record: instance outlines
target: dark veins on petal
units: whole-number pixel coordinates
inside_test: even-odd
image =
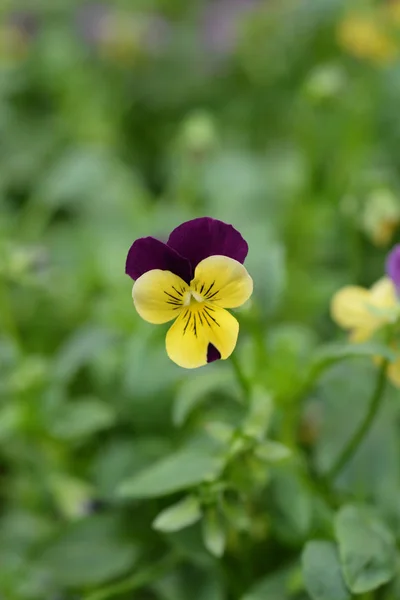
[[[234,259],[243,264],[248,252],[248,247],[247,243],[241,235],[234,227],[223,222],[209,217],[203,217],[186,222],[177,227],[170,235],[167,244],[190,262],[193,272],[198,263],[209,256],[216,255],[223,255]]]
[[[187,260],[171,247],[157,239],[152,237],[139,238],[134,242],[129,250],[127,258],[125,271],[131,278],[135,280],[148,271],[155,269],[167,270],[172,272],[180,277],[189,284],[192,277],[192,272],[190,264]]]
[[[207,352],[207,363],[213,362],[220,359],[221,357],[220,353],[211,343],[208,345]]]

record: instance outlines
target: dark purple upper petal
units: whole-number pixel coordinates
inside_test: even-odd
[[[193,271],[199,262],[208,257],[214,255],[223,255],[234,259],[243,264],[248,252],[248,245],[241,235],[234,227],[223,222],[209,217],[202,217],[186,222],[177,227],[170,235],[167,244],[182,256],[189,260]]]
[[[155,269],[167,270],[172,272],[179,276],[188,283],[190,282],[192,273],[189,262],[171,247],[157,239],[152,237],[145,237],[135,241],[130,248],[127,256],[125,273],[135,280],[148,271]]]
[[[397,244],[390,253],[387,258],[386,265],[386,271],[388,275],[392,280],[398,290],[400,291],[400,244]]]

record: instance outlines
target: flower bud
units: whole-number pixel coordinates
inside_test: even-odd
[[[386,188],[378,188],[371,193],[366,201],[362,218],[363,229],[371,239],[376,246],[385,246],[390,243],[396,230],[400,223],[400,203],[392,191]]]

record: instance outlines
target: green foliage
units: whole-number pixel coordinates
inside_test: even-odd
[[[199,502],[197,498],[193,496],[188,496],[176,504],[162,511],[156,518],[153,523],[154,528],[160,531],[169,532],[178,531],[183,528],[196,523],[201,517],[201,512]]]
[[[339,512],[335,521],[336,535],[338,540],[340,557],[343,567],[343,573],[349,589],[354,593],[364,593],[375,589],[394,578],[397,570],[397,553],[395,541],[391,532],[380,520],[373,515],[369,515],[366,509],[360,509],[356,506],[346,505]]]
[[[6,600],[350,600],[398,600],[400,523],[399,390],[378,371],[399,361],[398,308],[373,308],[370,315],[390,322],[368,340],[354,345],[332,322],[329,306],[334,293],[345,285],[370,286],[384,275],[386,253],[400,238],[400,134],[398,112],[400,93],[400,49],[390,56],[375,55],[393,47],[382,42],[382,31],[399,44],[394,2],[346,2],[342,0],[123,0],[104,2],[8,0],[0,6],[0,598]],[[132,281],[123,273],[129,244],[142,235],[164,239],[179,223],[205,214],[233,224],[250,244],[246,266],[255,283],[250,302],[234,311],[241,328],[233,360],[217,361],[195,372],[178,368],[165,354],[165,335],[169,325],[153,326],[141,320],[131,303]],[[371,13],[372,33],[357,18]],[[361,429],[372,407],[372,420]],[[335,466],[350,447],[343,465]]]
[[[49,568],[56,582],[62,585],[74,587],[97,585],[128,572],[135,564],[138,554],[138,550],[132,542],[123,538],[118,530],[121,526],[114,517],[94,516],[66,528],[57,539],[51,543],[39,559]]]
[[[307,543],[302,554],[302,560],[305,583],[312,600],[350,600],[351,596],[345,585],[342,574],[337,550],[335,546],[332,542],[314,540]]]
[[[143,472],[123,482],[119,489],[119,496],[126,498],[149,498],[162,496],[190,488],[205,481],[215,479],[218,475],[221,468],[221,463],[217,456],[208,453],[202,448],[189,448],[175,453],[155,463]]]

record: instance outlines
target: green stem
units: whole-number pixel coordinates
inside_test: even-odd
[[[232,354],[230,358],[238,382],[242,390],[244,398],[248,399],[250,392],[250,387],[249,383],[235,354]]]
[[[0,279],[0,308],[1,322],[3,329],[14,341],[20,347],[20,341],[18,328],[15,319],[11,301],[9,295],[9,290],[7,284],[4,280]]]
[[[110,586],[94,592],[87,595],[84,600],[107,600],[112,598],[116,598],[122,595],[142,588],[161,578],[175,568],[180,561],[179,557],[174,554],[170,554],[155,564],[136,573],[130,577],[124,580],[111,585]]]
[[[334,463],[328,472],[326,478],[331,481],[334,480],[339,473],[352,457],[370,430],[384,398],[384,394],[386,387],[388,362],[386,359],[380,367],[376,383],[370,402],[368,411],[365,417],[356,431]]]

